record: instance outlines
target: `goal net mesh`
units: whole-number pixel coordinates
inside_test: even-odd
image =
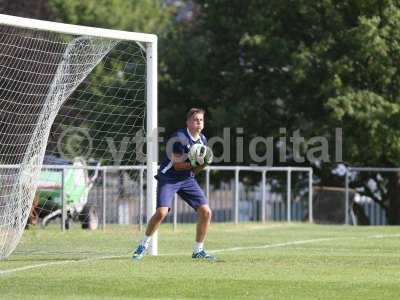
[[[44,157],[52,157],[70,162],[79,157],[86,161],[90,160],[102,165],[132,165],[142,163],[145,159],[142,151],[138,151],[144,132],[146,76],[146,54],[143,46],[139,43],[88,36],[79,36],[0,25],[0,259],[9,256],[17,245],[23,232],[30,214],[37,189]]]

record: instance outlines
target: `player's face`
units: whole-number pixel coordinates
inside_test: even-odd
[[[204,115],[200,113],[199,113],[192,115],[192,117],[188,120],[187,121],[187,126],[189,130],[194,131],[201,132],[204,127]]]

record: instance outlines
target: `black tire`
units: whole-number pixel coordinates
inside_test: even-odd
[[[98,227],[98,220],[99,220],[96,209],[94,206],[86,204],[83,209],[79,215],[79,219],[82,225],[82,229],[92,230],[96,230]]]

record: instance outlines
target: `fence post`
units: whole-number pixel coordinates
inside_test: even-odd
[[[345,181],[345,224],[348,225],[349,223],[349,214],[348,216],[349,210],[349,174],[350,170],[348,169],[346,170]]]
[[[266,170],[263,170],[262,173],[262,185],[261,189],[262,197],[261,202],[262,200],[261,207],[261,219],[262,223],[265,223],[266,219]]]
[[[139,192],[140,190],[139,199],[139,231],[141,232],[143,229],[143,199],[144,201],[143,182],[144,170],[145,169],[141,168],[139,174]]]
[[[65,222],[66,218],[65,211],[66,206],[65,203],[65,168],[62,169],[61,178],[61,230],[64,231],[65,231]]]
[[[175,192],[174,198],[173,209],[173,230],[175,231],[177,227],[177,201],[178,196]]]
[[[209,200],[210,194],[210,170],[207,166],[206,171],[206,197],[209,203],[210,203],[210,198]]]
[[[102,230],[105,230],[106,224],[106,195],[107,191],[106,184],[106,169],[103,169],[103,173],[102,190]]]
[[[291,169],[289,168],[287,172],[287,221],[290,222],[291,222]]]
[[[313,218],[313,171],[312,169],[308,171],[309,179],[309,223],[313,223],[314,219]]]
[[[234,209],[234,223],[237,224],[239,223],[239,167],[236,167],[235,172],[235,190]]]

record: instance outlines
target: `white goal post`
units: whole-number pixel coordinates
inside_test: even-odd
[[[146,214],[149,218],[155,212],[156,202],[156,186],[154,176],[157,172],[158,150],[157,109],[157,35],[65,24],[54,22],[37,20],[0,14],[0,82],[0,116],[0,164],[8,167],[10,171],[0,171],[0,259],[8,257],[16,248],[25,228],[37,187],[38,178],[45,155],[49,149],[48,140],[54,125],[64,104],[72,98],[74,103],[67,109],[73,110],[72,105],[79,104],[80,110],[71,115],[64,114],[61,119],[63,128],[68,128],[65,121],[70,118],[77,127],[83,119],[88,133],[91,121],[97,124],[93,131],[94,151],[100,161],[105,142],[100,140],[106,136],[122,136],[130,127],[136,130],[126,134],[130,140],[137,130],[143,128],[146,134],[147,194]],[[89,85],[97,80],[88,79],[89,74],[94,72],[96,76],[103,71],[109,72],[99,88],[93,89]],[[119,43],[131,43],[136,47],[131,56],[128,47],[118,48]],[[157,255],[157,232],[152,240],[151,254]],[[136,154],[131,153],[127,162],[132,163],[136,158]],[[109,59],[97,72],[97,68],[105,59]],[[112,81],[116,81],[117,85],[111,86]],[[79,96],[73,95],[78,89]],[[110,55],[115,50],[118,54]],[[110,157],[103,160],[110,161]],[[116,131],[117,126],[121,132]]]

